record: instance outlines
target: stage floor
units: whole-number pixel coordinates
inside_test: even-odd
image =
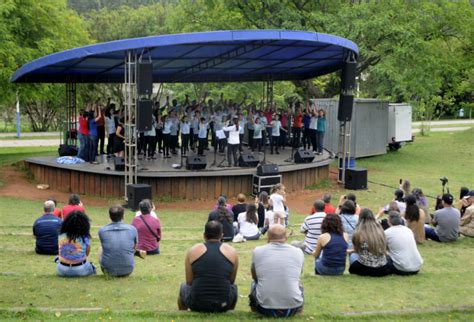
[[[223,176],[233,176],[255,174],[257,168],[229,167],[224,155],[217,153],[214,161],[214,151],[206,151],[207,167],[202,170],[186,170],[186,157],[181,158],[179,153],[166,159],[160,155],[154,160],[139,159],[138,174],[139,177],[178,177]],[[116,175],[123,176],[124,172],[114,170],[113,158],[107,158],[104,154],[97,157],[99,164],[86,163],[74,165],[63,165],[56,162],[57,157],[34,157],[25,159],[26,162],[45,166],[78,171],[106,175]],[[316,155],[313,161],[309,163],[295,163],[294,160],[290,160],[292,149],[288,147],[280,151],[280,154],[270,154],[268,151],[265,156],[267,163],[277,164],[281,173],[304,169],[329,165],[333,160],[331,152],[326,151],[321,155]],[[260,153],[256,152],[253,155],[262,162],[264,158],[263,152]],[[243,153],[252,154],[252,152],[245,147]],[[183,162],[181,168],[179,168],[181,160]],[[190,155],[194,155],[191,151]]]

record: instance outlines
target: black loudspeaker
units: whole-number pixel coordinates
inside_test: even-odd
[[[78,152],[78,151],[77,147],[73,145],[61,144],[58,149],[58,152],[59,156],[77,156]]]
[[[342,71],[341,86],[342,91],[353,91],[355,88],[356,84],[355,80],[356,74],[357,62],[353,61],[355,62],[345,62],[343,65]]]
[[[259,163],[260,161],[258,157],[254,155],[250,154],[241,154],[238,161],[240,167],[256,167]]]
[[[313,161],[315,157],[313,152],[309,150],[298,150],[294,155],[294,159],[295,163],[309,163]]]
[[[138,66],[138,74],[137,89],[138,95],[150,95],[152,94],[153,82],[153,66],[151,62],[145,62],[143,63],[139,63]]]
[[[140,100],[138,101],[137,110],[137,131],[139,132],[143,132],[151,130],[152,125],[153,103],[151,100]]]
[[[349,95],[341,94],[339,100],[338,117],[338,121],[351,121],[354,101],[354,97],[353,95]]]
[[[125,171],[125,161],[123,157],[114,157],[113,162],[114,160],[114,170],[117,171]]]
[[[147,184],[128,184],[127,187],[128,207],[134,211],[135,211],[140,208],[139,207],[139,203],[144,199],[152,199],[151,188],[151,186]]]
[[[198,170],[205,169],[207,164],[207,160],[205,156],[188,156],[186,162],[186,169],[191,170]]]
[[[278,175],[279,173],[279,168],[277,164],[265,164],[263,165],[259,165],[257,168],[257,175],[262,176]]]
[[[361,168],[354,168],[352,169],[346,169],[345,172],[345,187],[346,189],[355,190],[367,189],[367,169]]]

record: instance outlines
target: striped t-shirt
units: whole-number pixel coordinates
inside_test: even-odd
[[[302,233],[306,233],[305,244],[306,245],[305,250],[306,253],[311,254],[316,247],[317,242],[321,233],[321,225],[327,213],[321,212],[317,212],[313,214],[306,217],[300,229]]]

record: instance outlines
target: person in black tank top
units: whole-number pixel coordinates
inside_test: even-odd
[[[178,307],[182,310],[190,309],[194,311],[207,312],[223,312],[234,308],[238,298],[236,285],[234,284],[238,266],[238,261],[235,249],[228,245],[221,242],[223,234],[222,224],[217,221],[210,221],[206,224],[204,235],[206,243],[193,246],[187,253],[185,262],[186,276],[186,282],[181,285],[178,301]]]

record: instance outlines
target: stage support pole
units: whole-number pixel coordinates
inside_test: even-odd
[[[125,111],[124,115],[125,137],[125,146],[124,155],[125,163],[124,188],[125,200],[128,200],[127,189],[128,185],[137,183],[138,162],[137,149],[137,145],[138,135],[136,129],[136,120],[137,88],[136,84],[137,80],[137,56],[136,52],[132,50],[128,50],[125,57],[124,72],[124,83]]]
[[[345,120],[340,120],[339,134],[338,157],[339,166],[338,181],[343,184],[345,183],[345,176],[347,168],[350,166],[351,150],[351,125],[352,111],[349,118]],[[355,68],[357,63],[355,54],[351,51],[347,51],[344,66],[341,73],[341,92],[340,100],[342,95],[354,95],[355,85]],[[349,108],[353,109],[353,105]]]
[[[17,132],[17,136],[19,139],[21,135],[20,122],[20,109],[19,94],[17,89],[16,94],[16,122]]]
[[[66,104],[65,115],[63,123],[63,132],[61,138],[61,143],[72,145],[77,145],[77,114],[76,91],[76,83],[66,81]],[[75,136],[72,135],[72,132],[75,132]]]

